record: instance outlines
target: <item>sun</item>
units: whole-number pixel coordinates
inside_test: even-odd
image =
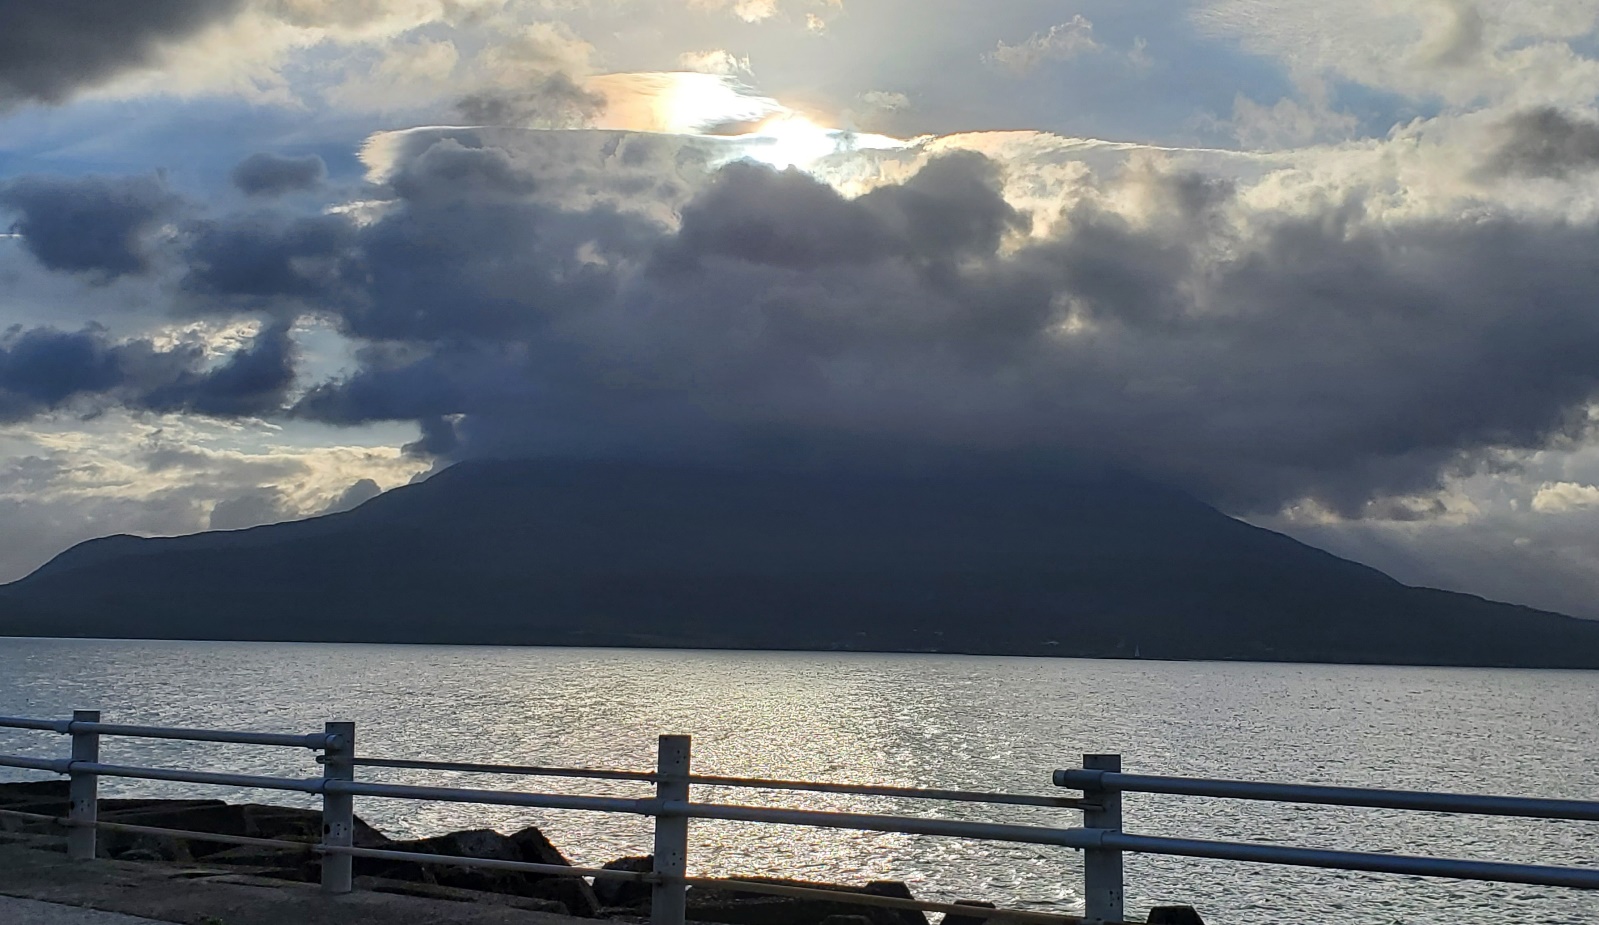
[[[824,127],[797,113],[786,113],[769,118],[760,124],[755,131],[741,138],[745,143],[745,152],[748,157],[779,168],[798,167],[803,169],[840,149],[842,132]]]

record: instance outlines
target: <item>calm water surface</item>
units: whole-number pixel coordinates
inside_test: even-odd
[[[1050,773],[1090,752],[1120,752],[1129,771],[1594,799],[1599,794],[1599,677],[1597,673],[956,657],[0,639],[0,713],[55,717],[77,708],[100,708],[108,721],[305,732],[332,718],[357,721],[361,753],[373,756],[642,768],[650,766],[658,733],[692,733],[698,772],[1051,793]],[[1212,922],[1457,923],[1492,919],[1588,925],[1599,915],[1599,894],[1129,855],[1129,911],[1162,902],[1191,902]],[[845,880],[901,878],[924,898],[977,898],[1047,910],[1079,910],[1080,856],[1071,850],[729,823],[694,822],[690,861],[695,872]],[[1599,825],[1128,795],[1127,829],[1148,834],[1277,841],[1308,846],[1582,865],[1599,865]],[[357,813],[393,836],[420,836],[457,828],[541,826],[575,863],[597,864],[650,847],[648,821],[611,815],[358,799]],[[298,776],[319,774],[309,752],[112,739],[102,745],[103,760]],[[699,790],[700,797],[802,807],[917,813],[1035,824],[1078,825],[1079,813],[1038,808],[955,806],[821,795]],[[517,778],[361,769],[371,779],[470,786],[515,786]],[[61,756],[66,741],[50,734],[0,730],[0,752]],[[643,796],[644,785],[525,779],[528,789]],[[197,794],[185,785],[106,780],[103,793]],[[224,798],[314,805],[300,795],[223,792]]]

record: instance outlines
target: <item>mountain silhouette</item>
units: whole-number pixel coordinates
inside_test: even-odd
[[[80,544],[0,592],[0,634],[53,636],[797,649],[1599,668],[1599,623],[1400,583],[1380,572],[1233,519],[1183,493],[1118,473],[978,475],[949,471],[920,475],[757,472],[647,462],[482,461],[458,464],[421,483],[387,492],[350,511],[283,524],[170,538],[109,537]]]

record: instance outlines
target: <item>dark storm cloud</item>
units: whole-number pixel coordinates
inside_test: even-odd
[[[527,345],[531,333],[572,314],[612,301],[617,277],[604,263],[639,256],[654,242],[655,226],[599,203],[582,210],[563,210],[538,197],[540,183],[501,149],[470,146],[448,138],[426,148],[389,181],[396,197],[390,212],[358,231],[359,265],[350,271],[362,279],[364,292],[341,308],[347,332],[368,339],[430,342],[514,336]]]
[[[158,177],[59,177],[29,176],[0,184],[0,211],[16,216],[10,230],[21,235],[25,247],[45,266],[52,270],[87,274],[99,282],[147,272],[151,264],[152,235],[182,204]]]
[[[592,132],[597,160],[545,158],[530,135],[514,146],[459,132],[449,137],[407,139],[387,186],[389,201],[366,222],[295,231],[295,219],[228,218],[191,237],[191,289],[293,295],[328,312],[363,346],[352,374],[308,388],[291,413],[336,424],[395,419],[421,422],[425,435],[407,452],[451,457],[481,454],[691,455],[765,461],[808,455],[841,463],[923,456],[950,448],[1002,457],[1108,460],[1181,485],[1235,509],[1266,510],[1309,495],[1342,512],[1389,510],[1367,501],[1435,488],[1443,474],[1479,467],[1500,448],[1539,448],[1586,431],[1586,404],[1599,388],[1599,228],[1494,215],[1371,219],[1357,190],[1318,206],[1274,211],[1242,203],[1232,183],[1144,166],[1090,182],[1040,238],[1027,235],[1032,219],[1005,202],[996,165],[971,153],[935,158],[912,176],[851,199],[803,173],[736,162],[711,175],[685,198],[674,186],[643,184],[614,139]],[[602,194],[606,175],[630,185],[627,204]],[[211,414],[269,406],[287,393],[263,387],[262,400]],[[647,170],[670,171],[673,157],[644,149]]]
[[[121,383],[125,375],[118,353],[106,344],[102,335],[94,329],[70,333],[47,329],[20,330],[12,328],[0,340],[0,422],[16,422],[58,406],[80,394],[108,391]]]
[[[231,172],[231,179],[236,188],[250,196],[274,196],[286,193],[315,189],[326,177],[326,167],[321,158],[314,154],[299,157],[283,156],[264,152],[252,155],[239,163]]]
[[[295,349],[287,325],[281,323],[263,329],[248,346],[238,349],[222,364],[203,372],[186,370],[171,382],[147,392],[129,403],[160,412],[186,411],[207,416],[228,418],[261,415],[281,410],[295,378]]]
[[[145,339],[115,342],[102,329],[90,327],[73,333],[50,328],[12,329],[0,337],[0,422],[17,422],[65,408],[91,413],[111,404],[156,411],[186,411],[215,417],[233,417],[268,413],[281,407],[293,379],[293,345],[285,327],[266,328],[252,343],[213,368],[205,368],[205,353],[197,344],[182,344],[164,349]]]
[[[237,12],[243,4],[240,0],[0,0],[0,108],[22,101],[62,102],[78,90],[105,82],[123,71],[158,64],[163,48]]]
[[[1521,112],[1506,120],[1499,128],[1500,144],[1485,166],[1485,173],[1496,176],[1563,178],[1570,174],[1599,167],[1599,122],[1575,116],[1552,107],[1539,107]]]
[[[350,221],[341,215],[289,216],[277,213],[252,213],[190,223],[184,256],[191,268],[182,283],[185,289],[204,296],[233,297],[246,300],[269,300],[280,297],[333,297],[344,273],[354,236]]]

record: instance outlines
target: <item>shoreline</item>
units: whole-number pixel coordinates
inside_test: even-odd
[[[1563,672],[1599,672],[1599,666],[1533,666],[1509,664],[1335,660],[1321,659],[1258,659],[1188,658],[1132,655],[1027,654],[986,651],[840,648],[832,649],[723,646],[643,645],[633,641],[610,643],[602,642],[562,643],[540,642],[461,642],[406,640],[338,639],[296,639],[272,637],[117,636],[13,634],[0,629],[0,639],[72,642],[256,644],[275,645],[400,647],[406,648],[595,650],[608,651],[714,653],[760,655],[879,656],[1015,659],[1046,661],[1098,661],[1128,663],[1303,666],[1312,665],[1364,668],[1415,668],[1470,671]]]

